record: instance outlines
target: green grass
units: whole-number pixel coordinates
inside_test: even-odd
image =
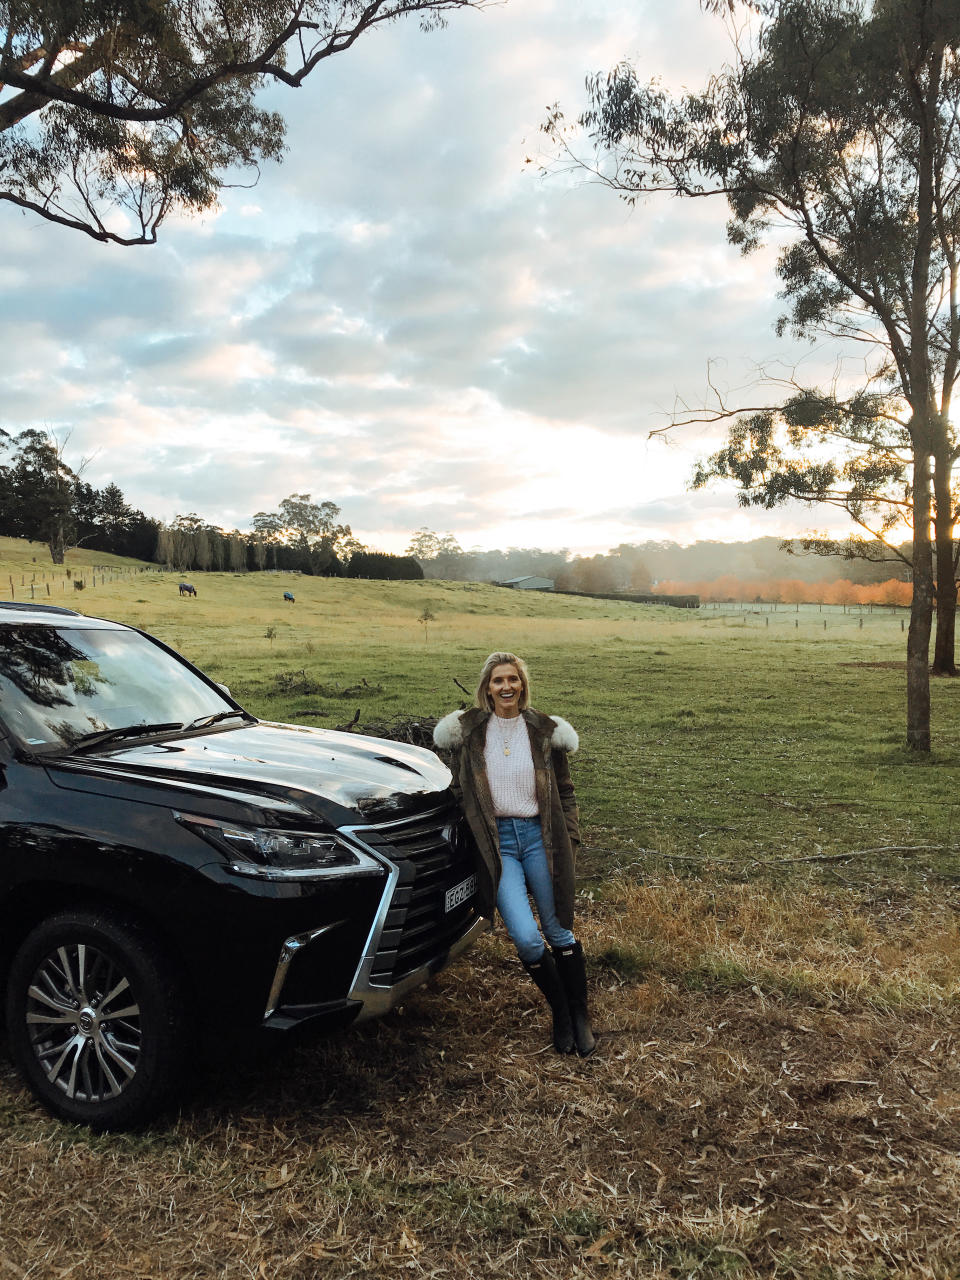
[[[498,647],[523,653],[532,669],[536,705],[567,717],[582,735],[573,769],[588,837],[584,871],[602,878],[610,866],[669,859],[677,870],[703,862],[770,870],[831,864],[784,862],[892,846],[906,846],[915,852],[870,856],[876,871],[960,876],[956,774],[960,761],[960,682],[933,682],[933,752],[916,757],[903,748],[905,694],[900,616],[890,612],[829,614],[827,631],[816,605],[805,610],[750,611],[727,626],[722,614],[514,592],[480,584],[358,582],[274,574],[191,574],[199,598],[179,598],[176,575],[145,572],[97,584],[68,603],[143,627],[167,641],[221,682],[257,715],[325,727],[348,723],[359,707],[361,724],[441,715],[460,703],[487,653]],[[417,618],[426,605],[438,616],[426,639]],[[296,604],[284,604],[283,591],[294,590]]]

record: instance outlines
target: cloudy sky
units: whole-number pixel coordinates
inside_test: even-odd
[[[770,253],[743,260],[724,242],[725,207],[719,202],[653,201],[631,210],[606,190],[562,175],[541,176],[542,121],[554,101],[574,117],[584,104],[583,77],[627,57],[669,85],[697,87],[725,55],[725,33],[693,0],[507,0],[482,12],[454,13],[446,30],[423,34],[415,21],[383,29],[320,68],[301,90],[271,95],[288,120],[289,155],[252,189],[226,191],[217,214],[164,224],[157,247],[105,246],[0,206],[0,361],[6,430],[38,425],[70,436],[66,455],[95,486],[114,479],[132,503],[165,520],[190,510],[231,529],[295,491],[337,502],[360,539],[379,550],[402,551],[414,529],[451,530],[465,547],[535,546],[593,552],[627,540],[749,537],[825,526],[825,515],[798,507],[766,517],[741,512],[731,491],[689,492],[692,465],[716,440],[695,429],[649,440],[677,401],[702,401],[708,369],[728,388],[747,387],[757,365],[823,362],[827,354],[793,349],[772,333],[779,309]]]

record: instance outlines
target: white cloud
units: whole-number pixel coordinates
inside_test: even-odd
[[[629,55],[669,85],[698,84],[723,51],[718,28],[692,0],[657,6],[652,0],[517,0],[509,5],[452,15],[447,30],[425,35],[412,23],[393,25],[323,66],[297,95],[276,89],[268,97],[290,120],[286,162],[266,168],[256,193],[226,191],[222,207],[201,219],[172,219],[155,248],[118,250],[0,210],[8,260],[0,272],[0,363],[7,430],[33,425],[67,426],[78,455],[94,454],[85,476],[94,484],[114,479],[132,502],[164,518],[191,509],[232,527],[296,489],[338,501],[359,535],[397,550],[420,524],[454,530],[466,545],[564,545],[592,550],[633,538],[746,535],[809,525],[808,513],[740,513],[730,492],[691,495],[685,488],[694,457],[716,443],[709,431],[648,442],[678,398],[695,404],[705,391],[707,363],[731,391],[750,377],[753,364],[790,351],[770,331],[777,312],[772,252],[744,260],[725,244],[720,203],[651,201],[630,210],[605,189],[536,173],[547,105],[559,100],[573,117],[583,106],[583,77]]]

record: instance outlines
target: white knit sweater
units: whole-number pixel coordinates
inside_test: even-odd
[[[539,812],[536,794],[534,767],[526,723],[522,717],[502,718],[493,713],[487,722],[484,756],[487,775],[496,817],[535,817]]]

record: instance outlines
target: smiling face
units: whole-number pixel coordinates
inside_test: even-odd
[[[523,684],[520,674],[513,664],[504,663],[493,667],[488,684],[488,693],[495,715],[506,718],[514,717],[520,714],[520,702]]]

